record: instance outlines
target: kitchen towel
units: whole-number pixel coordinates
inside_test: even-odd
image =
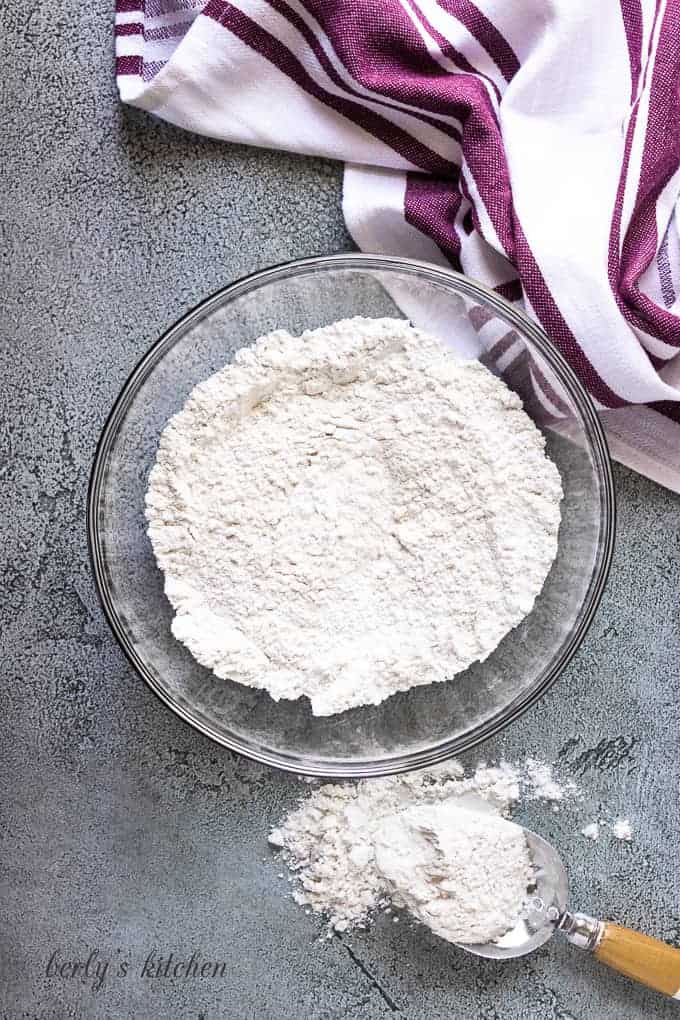
[[[360,249],[415,257],[455,268],[489,285],[540,322],[597,402],[614,457],[680,492],[680,248],[678,210],[680,187],[680,0],[206,0],[117,0],[115,22],[117,79],[121,98],[181,127],[216,138],[325,156],[345,161],[343,208],[348,227]]]

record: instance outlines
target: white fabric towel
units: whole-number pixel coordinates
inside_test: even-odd
[[[526,0],[520,5],[501,0],[202,0],[116,0],[117,76],[121,98],[180,126],[218,138],[345,160],[344,212],[350,232],[362,250],[412,256],[453,267],[488,284],[537,319],[587,387],[600,410],[614,457],[680,492],[680,244],[677,213],[680,188],[680,0]]]

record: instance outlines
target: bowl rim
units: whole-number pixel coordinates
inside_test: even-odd
[[[88,486],[86,523],[89,556],[99,601],[112,632],[130,664],[161,702],[182,720],[219,745],[265,765],[301,775],[342,779],[375,777],[398,774],[435,765],[474,748],[518,719],[553,686],[580,646],[600,604],[610,571],[616,532],[616,499],[611,460],[605,434],[591,397],[543,329],[520,310],[486,286],[451,269],[416,259],[378,254],[350,252],[296,259],[255,271],[218,289],[176,320],[148,349],[127,377],[107,417],[96,447]],[[262,285],[312,273],[320,269],[395,270],[445,285],[453,285],[457,292],[480,299],[531,340],[569,391],[589,429],[590,449],[601,482],[600,509],[601,534],[595,568],[581,606],[580,619],[562,647],[559,656],[542,678],[469,732],[446,739],[433,746],[375,759],[322,759],[273,750],[219,732],[177,702],[155,679],[126,635],[109,588],[103,542],[99,527],[99,509],[109,453],[128,409],[140,386],[172,345],[217,306]]]

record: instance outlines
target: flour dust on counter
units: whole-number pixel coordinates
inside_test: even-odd
[[[314,715],[332,715],[357,706],[375,704],[413,686],[445,681],[486,657],[531,610],[556,555],[562,491],[558,470],[546,455],[544,439],[514,392],[480,363],[458,361],[441,342],[400,319],[356,317],[308,331],[297,337],[278,329],[238,352],[233,362],[194,388],[185,404],[164,428],[146,497],[148,532],[175,613],[171,630],[199,662],[221,677],[266,690],[275,700],[308,697]]]
[[[612,831],[615,838],[627,842],[632,842],[633,838],[633,830],[630,819],[621,817],[616,819],[612,827]]]

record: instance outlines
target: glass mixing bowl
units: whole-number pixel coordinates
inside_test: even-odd
[[[612,554],[615,514],[611,464],[602,430],[588,394],[538,326],[495,293],[451,271],[406,259],[349,254],[309,259],[258,272],[206,299],[156,342],[129,377],[107,421],[96,454],[89,493],[88,531],[94,575],[106,616],[130,662],[151,688],[177,715],[220,744],[269,765],[301,773],[331,777],[374,776],[428,766],[469,748],[513,721],[550,687],[574,654],[591,621],[602,594]],[[160,435],[168,419],[181,408],[193,387],[229,362],[238,349],[276,327],[296,333],[350,316],[404,316],[439,335],[465,357],[478,355],[520,395],[529,414],[545,434],[548,451],[560,470],[564,491],[558,556],[531,613],[486,659],[444,683],[418,687],[371,706],[328,717],[314,718],[307,699],[274,702],[267,693],[218,678],[198,664],[170,632],[172,613],[146,532],[144,498]]]

